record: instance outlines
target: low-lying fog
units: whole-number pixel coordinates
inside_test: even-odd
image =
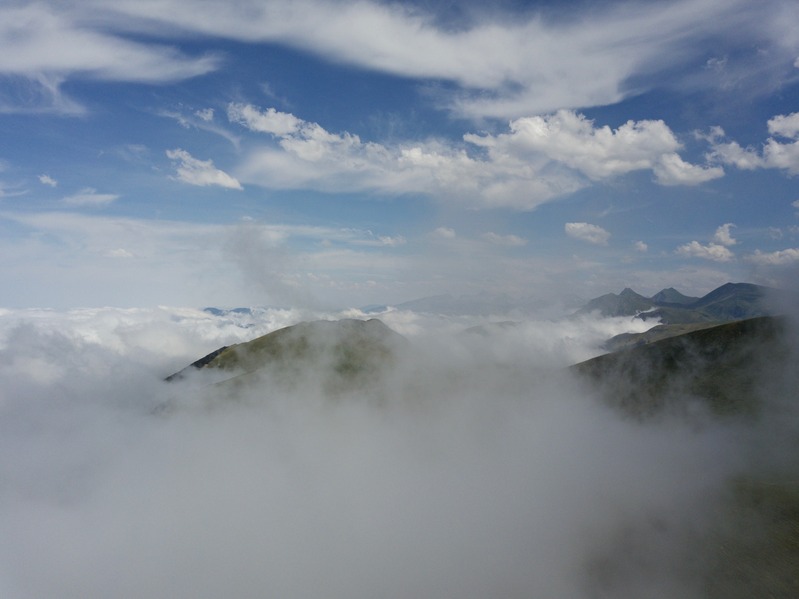
[[[334,398],[321,397],[312,372],[293,392],[258,379],[232,402],[225,387],[201,387],[197,379],[167,384],[161,379],[218,347],[254,337],[301,320],[343,316],[268,310],[254,315],[213,315],[193,310],[104,310],[64,312],[10,311],[0,312],[0,596],[9,599],[53,597],[286,598],[491,598],[702,597],[702,542],[729,479],[748,465],[745,439],[754,433],[738,424],[689,423],[667,418],[643,423],[625,419],[599,402],[564,367],[600,353],[600,343],[614,334],[652,326],[623,319],[529,322],[514,327],[490,326],[465,336],[460,331],[482,322],[390,311],[378,317],[410,341],[410,349],[384,378],[380,389]]]

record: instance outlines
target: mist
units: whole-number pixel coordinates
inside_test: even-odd
[[[172,384],[162,378],[219,346],[246,340],[309,317],[289,310],[217,317],[197,310],[158,309],[61,312],[4,311],[0,321],[0,595],[12,599],[47,597],[460,597],[705,597],[706,542],[715,529],[730,480],[755,466],[750,448],[768,435],[760,424],[665,417],[644,422],[626,417],[604,403],[565,367],[600,352],[603,339],[644,325],[625,319],[526,322],[510,327],[491,322],[389,311],[379,317],[409,342],[376,381],[329,396],[319,370],[309,370],[297,385],[280,385],[266,372],[238,386],[211,385],[200,374]],[[359,315],[315,313],[316,319]]]

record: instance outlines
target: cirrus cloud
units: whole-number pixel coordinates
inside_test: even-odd
[[[118,199],[119,195],[107,193],[98,193],[96,189],[89,187],[81,189],[78,193],[62,198],[64,203],[71,206],[92,206],[96,207],[109,204]]]
[[[402,77],[453,83],[453,90],[436,94],[437,103],[463,117],[507,119],[559,109],[612,104],[655,85],[662,85],[681,67],[705,59],[709,43],[728,51],[723,67],[736,73],[736,81],[758,81],[764,89],[793,67],[797,49],[789,40],[797,17],[776,0],[752,3],[741,0],[678,0],[666,3],[626,2],[552,20],[545,11],[526,8],[510,12],[498,8],[476,12],[464,10],[456,27],[429,2],[423,6],[373,1],[337,2],[318,0],[225,3],[220,0],[204,0],[186,10],[185,2],[166,0],[145,3],[123,0],[112,4],[97,0],[59,11],[86,28],[93,12],[102,14],[104,21],[142,34],[174,29],[199,36],[227,38],[251,44],[276,43],[306,51],[327,60]],[[733,58],[754,46],[762,50],[755,61]],[[714,86],[716,79],[705,77],[693,85]],[[637,76],[636,85],[625,85]]]
[[[0,75],[3,79],[0,96],[0,112],[52,112],[66,114],[79,114],[85,112],[84,107],[63,93],[62,84],[74,77],[101,80],[143,82],[164,82],[180,80],[205,74],[219,67],[220,60],[211,54],[195,57],[185,55],[174,47],[140,40],[135,42],[129,35],[120,35],[107,25],[124,25],[118,16],[101,17],[102,10],[85,3],[75,5],[38,3],[0,6]],[[129,23],[128,28],[136,29],[135,23]]]

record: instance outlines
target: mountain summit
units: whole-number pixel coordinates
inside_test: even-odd
[[[180,380],[199,370],[220,374],[225,381],[240,382],[258,374],[266,376],[275,384],[292,386],[303,383],[317,384],[327,392],[339,392],[375,382],[384,368],[405,344],[407,340],[377,319],[366,320],[344,319],[336,321],[324,321],[304,322],[277,330],[247,342],[220,348],[165,379],[169,381]]]

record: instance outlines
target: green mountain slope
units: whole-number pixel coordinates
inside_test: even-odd
[[[796,347],[791,342],[790,324],[785,318],[761,317],[711,327],[594,358],[571,367],[574,372],[607,403],[629,417],[645,420],[676,413],[705,426],[719,418],[740,428],[749,466],[730,482],[726,496],[715,508],[713,524],[693,544],[701,580],[702,596],[714,599],[742,599],[754,597],[799,598],[799,439],[795,420],[799,409],[799,377]]]
[[[768,386],[770,373],[783,373],[791,352],[784,336],[785,320],[777,317],[759,317],[700,329],[597,357],[573,366],[574,370],[597,386],[606,400],[631,414],[648,416],[664,408],[675,409],[676,402],[700,401],[716,414],[751,413],[757,410],[763,389]]]
[[[248,342],[221,348],[165,379],[172,382],[190,376],[193,371],[202,370],[228,374],[225,380],[234,383],[241,383],[259,374],[269,377],[271,384],[294,385],[310,381],[319,383],[326,392],[336,392],[374,383],[383,369],[391,363],[398,352],[405,346],[406,340],[377,319],[364,320],[346,320],[305,322],[278,330]]]

